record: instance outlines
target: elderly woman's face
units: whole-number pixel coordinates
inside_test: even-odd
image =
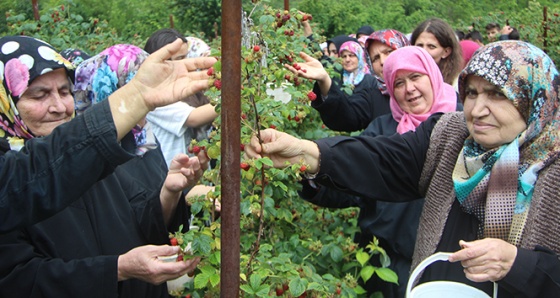
[[[24,123],[35,136],[47,136],[59,125],[71,120],[74,112],[74,100],[70,90],[71,88],[65,69],[61,68],[37,77],[29,86],[27,90],[23,93],[16,105],[17,108]]]
[[[433,104],[434,95],[432,85],[429,76],[425,74],[404,70],[400,70],[396,72],[393,88],[393,93],[396,100],[402,110],[407,113],[412,114],[424,114],[429,112]]]
[[[522,132],[527,128],[526,122],[511,101],[501,92],[499,88],[478,76],[471,75],[467,79],[465,87],[464,112],[468,129],[471,135],[477,143],[487,149],[492,149],[511,142]]]
[[[340,57],[342,58],[343,69],[349,73],[353,72],[358,69],[359,64],[359,60],[355,53],[345,50],[341,53]]]
[[[375,40],[370,43],[368,50],[373,68],[374,71],[378,76],[383,77],[383,68],[384,62],[390,53],[394,51],[391,47],[379,41]]]

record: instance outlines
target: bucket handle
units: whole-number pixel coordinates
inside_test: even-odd
[[[412,289],[412,286],[416,280],[419,274],[423,272],[426,267],[433,263],[437,261],[448,261],[449,257],[452,253],[448,252],[438,252],[425,259],[415,268],[411,274],[407,284],[406,293],[406,298],[408,298]],[[494,281],[493,286],[493,298],[497,298],[498,285]]]

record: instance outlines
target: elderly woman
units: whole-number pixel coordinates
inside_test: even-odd
[[[366,74],[371,74],[366,57],[364,50],[361,45],[357,42],[353,41],[347,41],[340,46],[339,56],[342,60],[343,70],[343,84],[352,86],[352,88],[360,84]]]
[[[381,291],[384,297],[404,297],[407,282],[411,265],[419,219],[423,203],[423,199],[404,203],[394,203],[372,200],[343,193],[327,187],[316,188],[304,182],[302,194],[304,199],[321,206],[335,208],[341,208],[354,206],[360,208],[358,222],[361,232],[354,240],[362,247],[366,246],[376,237],[391,259],[390,268],[396,272],[399,277],[399,285],[387,283],[374,276],[365,286],[369,293]],[[426,51],[418,47],[403,47],[393,52],[384,62],[384,72],[387,78],[387,90],[390,95],[391,114],[384,115],[377,118],[367,127],[361,135],[366,136],[391,135],[397,133],[403,134],[408,131],[413,131],[426,119],[434,113],[455,111],[457,107],[456,94],[452,86],[443,82],[438,66]],[[416,99],[411,101],[411,97]]]
[[[167,289],[162,282],[173,279],[194,269],[197,261],[166,263],[157,260],[157,256],[172,255],[176,250],[167,245],[169,231],[174,231],[188,220],[187,207],[181,197],[181,191],[195,182],[202,171],[197,158],[189,159],[186,155],[177,157],[168,172],[160,150],[135,150],[142,158],[135,158],[116,168],[114,173],[99,181],[71,205],[52,217],[30,227],[0,236],[0,275],[0,296],[47,297],[167,297]],[[26,69],[24,65],[30,65],[28,80],[8,85],[9,110],[1,113],[3,119],[14,119],[10,127],[4,128],[4,132],[13,140],[20,139],[26,140],[36,137],[49,135],[56,127],[70,120],[74,114],[74,102],[68,70],[70,66],[48,45],[35,39],[26,37],[15,37],[3,40],[1,47],[14,42],[19,44],[11,54],[3,57],[3,72],[7,74]],[[103,72],[96,82],[104,82],[89,90],[100,103],[119,87],[119,78],[123,78],[123,84],[132,78],[141,63],[148,55],[138,48],[134,52],[114,48],[91,58],[99,62],[93,72]],[[123,138],[121,142],[123,148],[135,149],[144,146],[143,132]]]
[[[558,89],[560,85],[560,78],[554,63],[543,51],[528,43],[517,41],[505,41],[490,44],[478,50],[460,76],[460,95],[464,102],[464,113],[451,113],[433,116],[418,127],[414,133],[397,134],[389,137],[337,137],[314,142],[296,139],[284,133],[268,130],[261,134],[264,144],[253,138],[246,151],[251,157],[269,156],[277,167],[284,167],[286,161],[293,163],[303,162],[308,164],[308,176],[317,182],[373,199],[401,202],[425,196],[425,203],[419,226],[413,261],[413,267],[435,251],[455,251],[448,260],[456,264],[442,263],[429,266],[421,280],[452,280],[469,284],[491,294],[491,280],[498,283],[500,296],[553,297],[560,291],[560,261],[557,256],[560,252],[560,231],[558,227],[560,190],[558,183],[560,144],[557,135],[560,123]]]
[[[364,74],[359,83],[354,86],[352,94],[348,94],[341,89],[341,82],[330,77],[320,62],[304,53],[299,53],[306,62],[300,64],[302,69],[298,70],[287,64],[287,68],[299,76],[317,81],[313,90],[317,95],[317,99],[310,104],[320,113],[322,121],[332,130],[343,131],[356,131],[364,129],[377,117],[391,113],[389,105],[389,97],[383,77],[383,62],[392,51],[410,44],[404,35],[396,30],[384,29],[373,33],[366,39],[366,45],[372,65],[372,74]]]

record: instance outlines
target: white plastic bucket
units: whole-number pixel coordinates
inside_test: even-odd
[[[419,274],[422,273],[425,268],[436,261],[447,261],[451,253],[438,252],[432,255],[421,262],[413,271],[407,284],[406,293],[406,298],[446,298],[450,297],[457,298],[490,298],[486,293],[478,289],[465,284],[451,281],[433,281],[420,284],[412,289],[412,286],[415,282]],[[495,282],[494,285],[493,297],[497,298],[497,285]]]

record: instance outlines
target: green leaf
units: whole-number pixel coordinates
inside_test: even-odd
[[[266,285],[264,284],[260,286],[258,287],[260,288],[256,289],[256,295],[259,297],[268,297],[271,290],[270,285]]]
[[[259,159],[262,163],[270,167],[273,167],[273,162],[270,158],[266,157]]]
[[[396,273],[392,270],[388,268],[378,268],[376,271],[376,273],[382,280],[393,283],[398,284],[398,277]]]
[[[360,270],[360,276],[364,282],[368,281],[376,270],[374,266],[369,265],[364,267]]]
[[[333,246],[331,250],[330,251],[330,256],[334,262],[339,262],[342,260],[343,256],[343,252],[341,248],[337,246]]]
[[[251,287],[255,289],[258,288],[262,281],[262,277],[257,273],[253,273],[250,277],[250,283]]]
[[[210,280],[211,285],[214,287],[218,285],[220,281],[220,274],[214,274],[212,275],[211,275],[209,280]]]
[[[253,289],[248,285],[246,284],[242,284],[244,285],[240,285],[240,289],[244,291],[245,292],[250,295],[254,295],[255,293]]]
[[[356,253],[356,258],[362,267],[369,261],[370,257],[370,256],[367,252],[361,251],[360,251]]]
[[[194,287],[197,289],[201,289],[205,288],[208,283],[210,275],[207,274],[203,272],[196,274],[196,275],[194,279]]]
[[[355,294],[362,295],[367,293],[367,291],[359,285],[358,286],[357,285],[355,289],[354,287],[354,291],[357,293]],[[383,298],[382,296],[381,298]]]
[[[308,281],[300,278],[297,278],[292,280],[289,283],[289,289],[292,295],[297,297],[304,293],[307,289]]]

